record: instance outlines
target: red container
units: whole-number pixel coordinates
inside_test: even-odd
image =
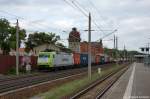
[[[95,62],[97,64],[101,63],[100,62],[100,55],[96,55]]]
[[[80,63],[80,53],[73,53],[74,63],[75,65],[79,65]]]

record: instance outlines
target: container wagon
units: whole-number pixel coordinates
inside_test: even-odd
[[[74,65],[77,65],[75,66],[80,65],[80,53],[73,53]]]
[[[110,60],[108,55],[104,55],[104,57],[105,63],[109,63],[110,61]]]
[[[105,62],[105,58],[103,54],[97,54],[95,59],[95,63],[98,64],[104,64]]]
[[[80,62],[81,66],[87,66],[88,62],[88,54],[85,54],[81,53],[80,56]]]

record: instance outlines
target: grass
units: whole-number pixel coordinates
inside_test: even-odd
[[[111,66],[114,68],[110,68],[106,70],[102,70],[101,74],[98,74],[96,70],[96,72],[92,74],[92,78],[90,81],[88,77],[84,77],[81,79],[74,80],[70,82],[66,83],[63,84],[57,87],[52,89],[49,91],[45,93],[44,93],[37,95],[43,99],[59,99],[64,96],[68,95],[79,90],[81,88],[82,88],[87,85],[96,80],[100,78],[103,78],[101,77],[107,75],[113,71],[115,71],[121,68],[123,66]]]
[[[16,67],[14,66],[8,70],[6,74],[5,72],[5,75],[10,76],[17,76],[16,73]],[[26,72],[26,70],[22,68],[19,68],[19,76],[28,74],[32,74],[37,73],[32,71],[30,73]]]
[[[6,74],[7,75],[16,75],[16,67],[15,66],[11,68],[10,68]],[[21,74],[25,74],[27,72],[25,70],[21,69],[19,69],[19,73]]]

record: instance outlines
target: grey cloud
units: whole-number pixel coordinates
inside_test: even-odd
[[[87,0],[77,0],[83,7],[89,10],[91,10],[92,15],[94,16],[97,23],[102,25],[103,26],[99,26],[103,29],[113,29],[118,28],[118,33],[116,33],[119,37],[119,48],[123,48],[123,44],[125,43],[127,47],[130,47],[127,49],[138,49],[139,45],[145,43],[145,39],[147,36],[150,30],[149,25],[150,27],[150,18],[149,20],[150,14],[149,12],[150,8],[150,1],[148,0],[91,0],[96,6],[100,11],[102,17],[99,16],[95,10],[90,4]],[[68,5],[62,0],[0,0],[0,9],[2,10],[6,10],[11,13],[15,14],[19,16],[23,16],[31,21],[37,20],[39,22],[36,24],[40,23],[45,24],[49,27],[45,27],[41,26],[46,31],[50,31],[55,32],[61,35],[62,38],[67,38],[69,34],[63,34],[62,32],[63,28],[67,30],[70,30],[68,26],[64,28],[65,27],[61,27],[61,24],[53,24],[59,21],[64,21],[69,24],[71,23],[72,21],[71,26],[75,26],[80,30],[82,30],[87,29],[88,23],[88,19],[80,12],[76,9],[76,10],[72,8]],[[102,37],[102,33],[98,31],[99,32],[94,32],[92,35],[92,40],[98,39],[98,38]],[[87,33],[85,33],[81,31],[82,40],[83,39],[87,40]],[[108,43],[105,43],[106,46],[111,47],[113,46],[112,42]],[[29,29],[29,25],[25,22],[23,26],[27,29]],[[97,30],[96,26],[92,23],[92,29],[96,29]],[[36,26],[31,28],[35,30],[38,29]],[[107,32],[103,33],[107,35]],[[114,36],[110,36],[111,39]]]
[[[16,5],[24,5],[30,3],[26,0],[0,0],[0,5],[3,6]]]

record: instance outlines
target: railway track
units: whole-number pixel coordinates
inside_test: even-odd
[[[4,81],[0,82],[0,93],[2,93],[17,89],[33,85],[44,82],[57,79],[65,77],[74,75],[78,74],[85,73],[87,72],[87,68],[78,68],[78,69],[62,70],[63,71],[53,72],[41,74],[39,76],[39,74],[21,77],[11,78],[10,79],[8,78]],[[92,69],[93,71],[97,69],[99,67],[101,67],[105,69],[105,68],[110,67],[108,66],[112,64],[106,64],[108,65],[94,66]]]
[[[126,67],[121,69],[121,70],[113,72],[99,80],[98,80],[91,84],[87,87],[80,91],[70,98],[71,99],[100,99],[107,91],[119,78],[128,68],[128,66]]]

